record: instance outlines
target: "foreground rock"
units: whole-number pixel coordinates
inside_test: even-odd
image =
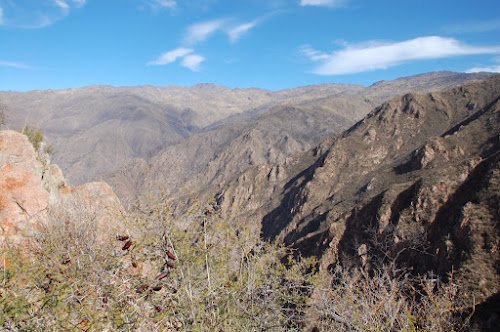
[[[0,240],[7,238],[15,242],[19,242],[30,237],[37,228],[39,224],[47,221],[51,218],[73,218],[85,215],[89,222],[96,223],[100,234],[105,234],[110,230],[119,226],[118,217],[122,210],[120,202],[109,186],[103,182],[90,183],[74,187],[68,187],[62,173],[57,165],[49,165],[42,155],[36,152],[26,136],[14,131],[0,131]]]

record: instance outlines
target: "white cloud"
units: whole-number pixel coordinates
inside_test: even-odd
[[[301,52],[312,61],[319,61],[326,60],[330,57],[329,56],[328,54],[317,50],[312,49],[309,45],[305,45],[301,47]]]
[[[160,66],[169,64],[181,59],[181,65],[193,71],[200,71],[200,66],[203,61],[205,61],[205,57],[197,54],[193,54],[194,50],[190,48],[179,47],[170,51],[166,52],[161,55],[156,59],[147,63],[148,66]]]
[[[80,7],[84,6],[86,4],[86,0],[54,0],[55,5],[61,8],[66,10],[70,9],[72,5],[79,8]]]
[[[477,47],[468,45],[452,38],[445,38],[437,36],[429,36],[427,37],[421,37],[401,42],[385,43],[370,42],[356,45],[348,45],[342,50],[334,52],[330,54],[315,50],[307,46],[302,48],[302,53],[311,60],[322,63],[311,72],[321,75],[334,75],[349,74],[370,71],[381,69],[386,69],[413,60],[433,59],[478,54],[491,54],[500,53],[500,47]]]
[[[234,43],[239,39],[246,33],[257,25],[257,20],[254,20],[254,21],[238,25],[227,30],[227,33],[231,43]]]
[[[17,62],[5,61],[1,61],[0,59],[0,67],[7,67],[19,69],[30,69],[30,66],[26,65],[22,63]]]
[[[486,72],[491,72],[500,73],[500,57],[497,57],[492,60],[497,63],[489,66],[480,66],[471,68],[466,71],[467,73]]]
[[[194,24],[188,27],[185,35],[184,40],[185,44],[192,45],[206,40],[218,30],[222,28],[225,24],[226,20],[217,19],[219,20],[213,20]]]
[[[191,24],[185,31],[182,46],[170,51],[164,53],[156,59],[147,63],[148,66],[157,65],[165,65],[176,61],[181,58],[181,65],[193,71],[200,71],[201,63],[207,59],[204,56],[194,53],[193,45],[206,41],[211,36],[217,32],[221,31],[227,34],[231,43],[235,42],[257,25],[262,18],[250,22],[234,25],[235,21],[231,19],[219,19]]]
[[[54,1],[56,5],[63,9],[69,9],[70,6],[63,0],[56,0]]]
[[[247,33],[259,23],[263,19],[256,19],[252,21],[235,25],[233,19],[218,19],[209,21],[197,23],[190,26],[186,29],[185,35],[183,41],[185,45],[193,45],[205,41],[218,31],[224,31],[228,36],[231,43],[237,42],[243,35]]]
[[[346,2],[348,0],[301,0],[300,3],[301,6],[316,6],[335,7],[339,7],[343,6]]]
[[[500,65],[492,65],[494,66],[480,67],[475,67],[470,69],[466,71],[466,73],[470,73],[485,72],[491,72],[500,73]]]
[[[173,50],[166,52],[161,55],[156,59],[147,63],[147,65],[165,65],[174,62],[179,58],[185,57],[187,55],[193,52],[193,49],[180,47]]]
[[[205,57],[196,54],[192,54],[184,57],[181,63],[181,65],[193,71],[200,71],[200,66],[203,61],[205,61]]]
[[[51,25],[67,16],[74,9],[83,7],[86,3],[86,0],[52,0],[22,1],[0,0],[1,9],[0,16],[0,24],[6,25],[19,28],[32,29],[45,27]]]
[[[176,0],[145,0],[146,3],[153,9],[157,9],[166,8],[173,9],[177,7],[177,3]]]

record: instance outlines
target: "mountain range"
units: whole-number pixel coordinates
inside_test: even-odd
[[[0,91],[0,99],[7,107],[8,124],[15,130],[26,124],[41,128],[54,148],[53,161],[63,169],[70,184],[81,184],[116,170],[134,158],[149,159],[162,149],[177,144],[189,144],[183,140],[197,133],[213,131],[227,124],[235,135],[240,136],[246,125],[244,121],[257,121],[260,115],[276,121],[277,130],[289,133],[289,139],[299,141],[300,148],[293,148],[291,154],[309,148],[336,131],[347,128],[384,100],[411,91],[438,91],[474,79],[484,78],[489,74],[465,74],[446,72],[436,72],[385,82],[379,82],[367,88],[359,85],[339,84],[325,84],[278,91],[270,91],[259,89],[232,89],[212,84],[200,84],[190,87],[157,87],[151,86],[129,87],[94,86],[76,89],[18,92]],[[286,114],[288,109],[294,109],[296,116]],[[273,109],[274,117],[266,113]],[[304,125],[306,116],[311,123]]]

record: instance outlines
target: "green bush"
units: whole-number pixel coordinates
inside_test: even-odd
[[[4,105],[0,103],[0,128],[6,125],[6,115],[5,110],[6,112],[6,107]]]
[[[31,127],[27,125],[25,125],[21,130],[20,132],[28,137],[28,139],[33,146],[36,152],[40,151],[44,138],[43,132],[38,128]]]

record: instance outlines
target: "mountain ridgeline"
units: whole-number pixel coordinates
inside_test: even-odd
[[[172,196],[176,196],[182,188],[192,189],[212,195],[223,187],[232,177],[239,176],[254,165],[277,165],[286,163],[287,158],[311,149],[330,136],[348,128],[363,117],[373,108],[389,98],[413,91],[439,91],[467,81],[486,77],[490,74],[476,74],[472,75],[443,72],[438,72],[403,78],[389,82],[379,82],[368,88],[346,85],[323,85],[306,87],[278,92],[284,99],[278,105],[261,107],[248,111],[240,112],[207,126],[203,130],[173,144],[166,144],[150,158],[138,158],[102,178],[113,186],[125,205],[144,195],[162,189]]]
[[[8,124],[16,130],[27,124],[42,129],[54,148],[53,161],[62,167],[69,184],[80,184],[108,174],[129,163],[130,159],[137,158],[147,161],[161,150],[177,144],[172,153],[189,163],[203,164],[215,158],[222,149],[237,136],[244,136],[248,128],[256,127],[264,136],[273,134],[282,138],[288,135],[291,154],[307,150],[338,130],[346,129],[383,101],[410,91],[438,91],[471,80],[485,78],[490,74],[465,74],[446,72],[438,72],[403,78],[389,82],[379,82],[370,87],[347,84],[325,84],[278,91],[271,91],[259,89],[232,89],[212,84],[199,84],[192,87],[157,87],[151,86],[129,87],[92,86],[76,89],[17,92],[0,92],[0,100],[7,106]],[[194,145],[184,140],[199,132],[206,132],[210,136],[214,144],[200,151],[202,162],[183,156],[185,146]],[[269,122],[266,128],[259,129],[256,122],[260,116],[264,117],[262,122]],[[230,127],[227,134],[217,134],[212,132],[226,125]],[[173,178],[188,179],[185,174]],[[273,109],[274,117],[267,112]],[[194,138],[200,141],[210,138]],[[287,114],[289,110],[294,110],[293,114]],[[176,166],[184,168],[183,163]]]

